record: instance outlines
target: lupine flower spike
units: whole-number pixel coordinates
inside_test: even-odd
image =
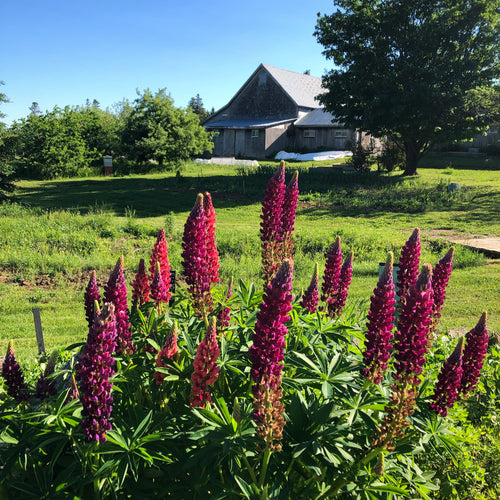
[[[390,358],[391,342],[393,337],[395,305],[395,289],[393,281],[393,254],[389,252],[389,255],[377,285],[371,298],[370,308],[367,318],[368,318],[365,346],[365,350],[363,356],[365,367],[362,371],[363,376],[375,384],[382,382]]]
[[[36,387],[36,396],[40,399],[45,399],[52,395],[54,395],[57,393],[56,382],[55,380],[49,380],[47,379],[50,375],[54,373],[55,369],[56,362],[58,357],[58,352],[56,349],[51,355],[48,360],[44,371],[39,378]]]
[[[151,298],[155,303],[159,311],[163,302],[168,302],[167,297],[170,295],[164,282],[161,273],[160,262],[157,261],[156,266],[156,271],[151,285],[151,289],[150,294]]]
[[[398,283],[398,294],[401,308],[411,287],[416,281],[419,274],[420,256],[421,252],[420,235],[420,229],[416,227],[402,249],[399,264],[399,269],[397,273]]]
[[[94,269],[91,274],[87,287],[86,287],[84,296],[86,317],[88,323],[89,329],[92,324],[94,316],[94,305],[95,301],[100,302],[100,294],[96,278],[96,273]]]
[[[12,397],[18,402],[26,401],[29,397],[28,387],[25,382],[24,375],[15,357],[13,341],[11,339],[8,344],[7,352],[2,367],[2,375],[5,381],[5,384],[7,388],[7,394]]]
[[[252,390],[254,398],[254,412],[253,416],[258,428],[257,433],[270,449],[279,451],[281,447],[282,430],[285,424],[284,415],[284,406],[282,402],[281,374],[283,367],[285,344],[285,338],[288,332],[285,324],[289,319],[288,314],[292,307],[292,295],[293,261],[285,258],[278,272],[265,291],[252,338],[253,344],[250,348],[249,353],[252,364],[251,369],[251,376],[254,383]]]
[[[464,338],[462,336],[459,340],[455,349],[444,364],[438,377],[433,396],[430,398],[434,401],[429,405],[431,409],[443,417],[447,415],[449,409],[453,407],[454,403],[457,398],[463,371],[462,364],[463,356],[462,358]]]
[[[487,313],[484,312],[475,327],[466,334],[466,341],[463,358],[463,373],[459,390],[460,395],[466,396],[475,389],[480,376],[480,371],[483,365],[487,350],[488,344],[487,317]]]
[[[124,273],[124,257],[120,256],[114,269],[111,274],[107,284],[105,287],[104,298],[105,302],[114,304],[114,313],[116,317],[117,329],[117,354],[131,354],[136,350],[132,343],[132,336],[130,326],[127,299],[127,290]]]
[[[299,193],[298,186],[298,171],[295,171],[290,182],[286,188],[284,196],[282,219],[282,225],[283,251],[281,257],[281,259],[293,257],[293,234]]]
[[[165,235],[165,231],[162,227],[158,232],[157,239],[153,248],[150,260],[149,274],[149,282],[152,284],[156,270],[156,264],[159,263],[161,276],[167,292],[162,299],[163,302],[168,302],[171,296],[170,289],[171,284],[170,273],[170,265],[168,257],[168,246]]]
[[[314,272],[309,286],[303,295],[301,300],[300,305],[310,313],[314,313],[317,309],[319,301],[319,266],[317,262],[315,264]]]
[[[134,302],[140,306],[146,302],[148,302],[150,297],[150,289],[148,277],[146,271],[145,264],[145,260],[141,257],[139,264],[137,272],[134,279],[133,284],[132,298]]]
[[[158,353],[156,360],[156,367],[162,368],[166,368],[169,366],[165,363],[164,358],[173,359],[178,351],[178,346],[177,342],[178,330],[177,323],[175,320],[170,331],[162,348]],[[153,375],[157,385],[161,385],[166,375],[167,374],[157,371],[155,371],[154,375]]]
[[[441,316],[441,312],[445,298],[445,294],[452,270],[453,264],[454,247],[452,247],[440,261],[435,265],[433,273],[433,286],[434,294],[433,317],[433,322],[431,330],[434,331]]]
[[[112,304],[105,304],[101,313],[97,303],[94,322],[89,331],[88,338],[78,362],[76,369],[81,391],[80,398],[83,406],[82,415],[85,417],[81,424],[89,441],[106,442],[105,433],[112,428],[109,420],[111,415],[113,398],[111,392],[113,384],[109,378],[115,373],[113,353],[116,347],[117,325],[114,312],[116,307]]]
[[[219,254],[217,249],[215,237],[216,219],[215,211],[212,203],[211,194],[205,191],[203,199],[203,205],[206,219],[207,229],[207,264],[209,268],[208,275],[209,273],[209,279],[211,283],[215,283],[219,282]]]
[[[217,316],[217,320],[222,328],[229,326],[230,320],[230,308],[223,305]],[[233,277],[231,277],[226,295],[226,300],[228,300],[232,297],[233,281]]]
[[[285,163],[283,160],[275,173],[268,183],[262,204],[261,227],[262,267],[264,286],[268,284],[277,271],[277,268],[281,262],[281,244],[283,237],[283,228],[282,223],[283,205],[285,193]]]
[[[211,403],[211,396],[207,387],[215,382],[219,374],[220,368],[216,363],[220,355],[220,351],[216,336],[216,319],[213,315],[209,321],[209,325],[203,340],[198,346],[196,354],[193,363],[194,371],[191,376],[192,386],[190,400],[190,407],[206,407],[206,405]]]
[[[335,241],[327,255],[323,280],[321,300],[326,303],[330,299],[334,299],[338,291],[340,280],[340,276],[342,265],[342,259],[343,257],[341,249],[341,239],[338,235]]]
[[[353,252],[349,252],[351,253],[347,256],[341,269],[338,290],[336,295],[328,300],[328,315],[333,318],[337,317],[341,314],[346,302],[350,285],[352,278],[353,256]]]

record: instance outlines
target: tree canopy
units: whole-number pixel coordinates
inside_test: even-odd
[[[406,174],[415,174],[418,162],[431,145],[469,139],[486,129],[491,119],[491,114],[480,103],[485,91],[489,95],[496,79],[500,76],[499,53],[499,0],[340,0],[335,0],[338,9],[332,14],[318,17],[315,35],[324,48],[323,54],[338,66],[323,77],[323,85],[328,91],[319,98],[325,108],[347,126],[381,137],[386,137],[401,147],[406,155]]]

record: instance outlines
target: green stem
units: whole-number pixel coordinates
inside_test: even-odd
[[[267,470],[272,452],[268,444],[265,449],[262,461],[262,465],[258,485],[259,489],[262,489],[265,481],[266,473],[267,475]]]
[[[254,471],[253,467],[250,464],[245,454],[245,450],[242,450],[243,452],[242,458],[247,469],[254,484],[258,484],[257,478]]]

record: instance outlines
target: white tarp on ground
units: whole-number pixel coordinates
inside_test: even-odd
[[[331,151],[311,153],[306,154],[290,153],[284,151],[280,151],[275,157],[276,160],[283,160],[306,161],[316,161],[331,160],[336,159],[343,158],[347,156],[352,156],[352,151]]]
[[[231,165],[252,166],[260,166],[256,160],[241,160],[229,157],[215,157],[210,159],[195,159],[195,163],[211,164],[222,165]]]

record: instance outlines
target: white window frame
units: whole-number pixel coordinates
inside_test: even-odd
[[[259,136],[259,129],[252,129],[251,132],[251,137],[254,138],[258,138]]]
[[[305,128],[303,137],[307,139],[308,138],[315,138],[316,136],[316,131],[312,129],[306,129]]]
[[[335,129],[335,130],[334,134],[335,138],[347,138],[348,136],[348,130],[346,129]]]

